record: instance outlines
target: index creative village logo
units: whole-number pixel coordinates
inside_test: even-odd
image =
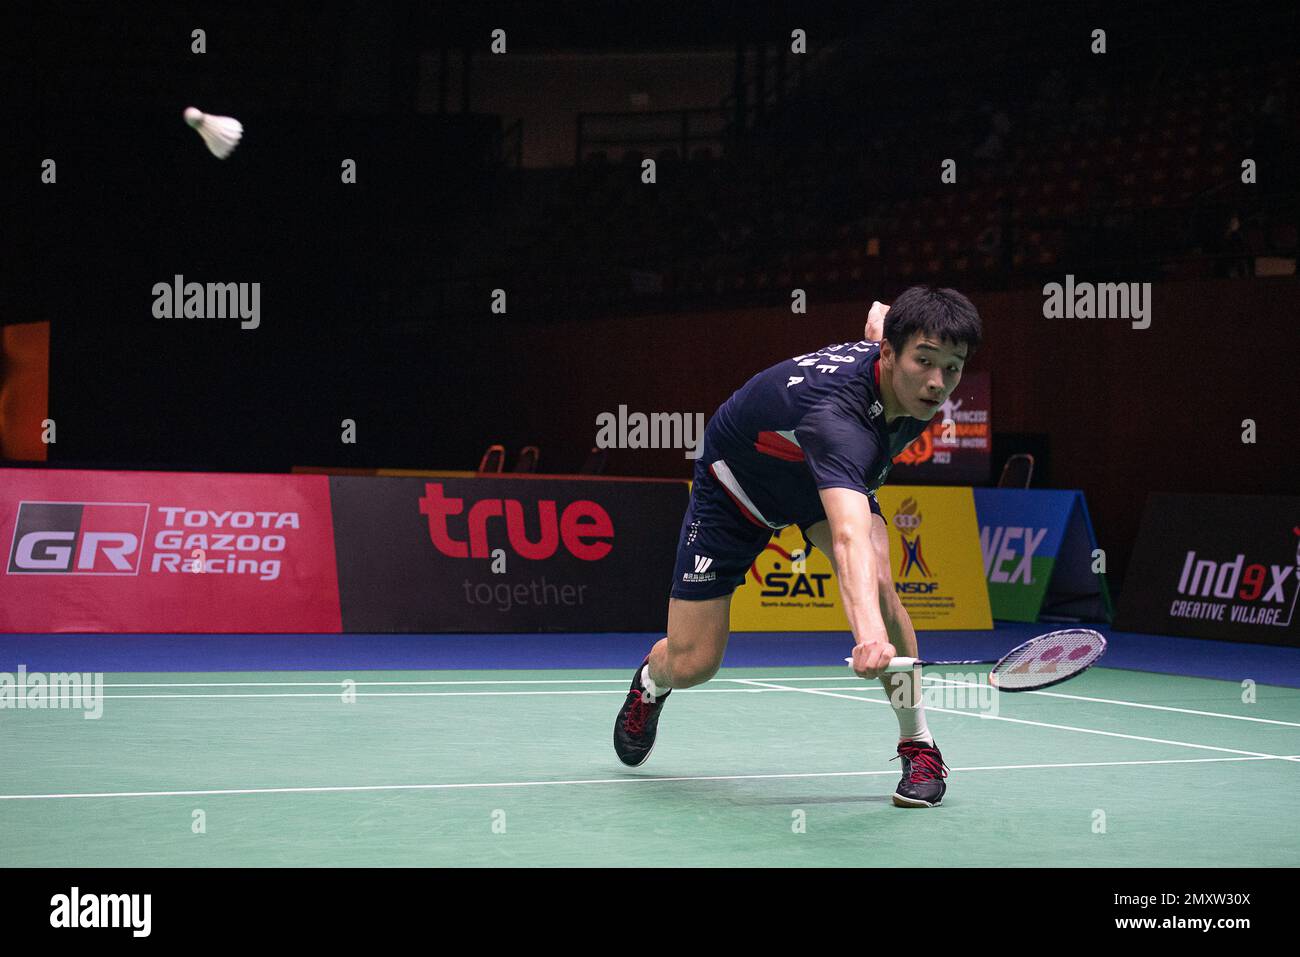
[[[0,711],[17,710],[82,709],[86,720],[98,720],[103,714],[103,673],[52,673],[28,672],[25,665],[20,665],[16,673],[0,672]]]
[[[1300,596],[1300,526],[1292,527],[1296,548],[1294,563],[1247,562],[1247,555],[1239,552],[1231,561],[1219,561],[1201,556],[1194,550],[1187,551],[1177,585],[1177,594],[1190,597],[1172,601],[1169,612],[1170,617],[1186,618],[1290,628]]]
[[[68,894],[57,894],[50,899],[51,911],[49,920],[51,928],[62,929],[93,928],[129,928],[135,938],[149,937],[151,930],[151,894],[83,894],[78,886],[73,886]]]
[[[191,318],[208,319],[241,318],[240,328],[247,330],[256,329],[260,324],[260,282],[237,282],[217,283],[184,282],[183,275],[177,273],[171,283],[161,282],[154,284],[151,291],[155,297],[152,313],[155,318]]]
[[[1131,324],[1133,329],[1147,329],[1151,323],[1151,283],[1107,283],[1075,282],[1073,274],[1067,274],[1064,285],[1053,282],[1043,286],[1044,301],[1043,314],[1045,318],[1087,319],[1092,318],[1117,318],[1133,320]]]

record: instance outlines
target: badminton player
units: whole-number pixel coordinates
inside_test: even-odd
[[[965,363],[981,340],[981,323],[975,306],[956,290],[914,285],[889,306],[872,310],[884,313],[883,338],[835,345],[784,361],[754,376],[722,405],[708,423],[680,536],[668,613],[668,631],[639,666],[614,728],[614,747],[622,763],[638,767],[651,755],[661,714],[672,689],[699,686],[717,673],[728,641],[730,597],[775,531],[793,523],[803,531],[806,551],[819,547],[831,560],[854,641],[853,670],[864,679],[881,679],[898,722],[902,776],[892,800],[899,807],[934,807],[945,794],[946,766],[926,723],[924,704],[908,673],[884,674],[895,655],[918,657],[916,633],[892,583],[886,522],[874,493],[888,476],[893,458],[920,435],[957,386]]]

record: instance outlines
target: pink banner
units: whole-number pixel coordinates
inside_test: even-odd
[[[9,545],[5,573],[0,579],[0,632],[247,632],[340,632],[341,622],[328,479],[324,476],[26,470],[0,470],[0,539]]]

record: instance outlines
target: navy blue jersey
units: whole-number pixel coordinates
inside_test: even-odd
[[[835,345],[778,363],[753,377],[718,409],[707,427],[703,452],[707,466],[750,520],[775,528],[791,524],[808,525],[825,517],[817,490],[834,487],[854,489],[870,496],[886,480],[894,457],[923,432],[928,422],[902,415],[887,427],[879,383],[879,342],[862,341]]]

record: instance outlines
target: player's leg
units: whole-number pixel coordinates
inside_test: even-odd
[[[673,688],[686,688],[706,682],[715,675],[721,663],[729,636],[729,610],[731,594],[698,600],[669,597],[668,635],[656,643],[634,675],[627,697],[616,719],[614,731],[614,750],[625,765],[638,766],[648,759],[655,743],[659,718],[666,700]]]
[[[729,636],[729,614],[731,594],[704,600],[687,600],[670,596],[669,603],[667,636],[654,645],[649,658],[649,676],[658,689],[687,688],[704,683],[714,676],[721,664]]]
[[[878,599],[881,613],[889,639],[897,655],[918,658],[918,642],[910,616],[894,588],[888,537],[888,527],[881,515],[873,513],[871,539],[876,561]],[[921,689],[913,687],[912,672],[882,675],[881,680],[887,691],[912,706],[918,703]]]
[[[880,679],[899,725],[898,756],[903,762],[903,773],[892,802],[898,807],[933,807],[939,805],[946,790],[943,759],[928,728],[918,675],[914,671],[882,675]],[[889,641],[899,656],[918,657],[918,643],[910,617],[894,589],[888,539],[888,528],[873,496],[873,514],[871,539],[874,550],[879,604]],[[805,535],[812,544],[823,551],[835,566],[828,522],[822,521],[805,529]]]
[[[946,771],[943,759],[928,728],[918,669],[881,677],[888,694],[901,731],[896,753],[902,763],[902,774],[892,798],[894,805],[900,807],[932,807],[940,805],[946,790]],[[873,516],[872,541],[876,556],[878,594],[882,615],[890,641],[900,655],[918,658],[918,642],[910,616],[894,588],[889,548],[888,529],[882,514],[878,512]]]
[[[637,670],[614,726],[614,747],[621,761],[633,767],[645,762],[653,748],[663,704],[673,688],[687,688],[709,681],[720,667],[729,637],[730,597],[771,537],[771,529],[748,521],[731,502],[703,463],[697,465],[690,502],[681,529],[669,603],[667,636],[656,643]]]

